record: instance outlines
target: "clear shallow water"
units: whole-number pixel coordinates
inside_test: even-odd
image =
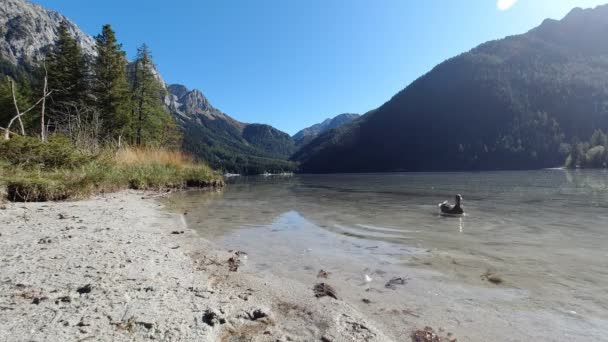
[[[268,272],[314,285],[319,268],[331,272],[328,282],[337,287],[344,298],[374,317],[387,329],[397,331],[409,325],[424,324],[448,329],[464,340],[521,340],[525,338],[544,340],[561,340],[608,339],[608,173],[601,171],[542,170],[538,171],[471,173],[418,173],[235,178],[221,193],[186,192],[175,196],[167,201],[175,211],[188,210],[187,221],[203,237],[229,249],[239,249],[249,253],[248,272]],[[461,219],[438,216],[437,203],[452,198],[455,193],[462,193],[467,216]],[[392,291],[384,287],[385,282],[396,276],[407,278],[407,284]],[[500,275],[504,282],[499,285],[489,284],[482,276],[488,269]],[[371,299],[373,304],[362,304],[361,298]],[[373,279],[368,284],[363,280],[366,274]]]

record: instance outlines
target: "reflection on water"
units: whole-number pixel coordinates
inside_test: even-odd
[[[187,220],[203,237],[226,247],[244,250],[251,254],[251,268],[261,272],[270,272],[307,282],[313,281],[318,268],[331,269],[338,280],[358,286],[367,272],[377,279],[418,271],[421,279],[443,279],[437,291],[443,291],[451,306],[458,307],[459,297],[470,294],[461,286],[490,287],[479,278],[487,270],[498,272],[504,278],[503,291],[490,293],[492,297],[508,295],[505,289],[516,290],[517,301],[509,301],[512,309],[546,310],[559,316],[550,318],[571,327],[571,333],[579,332],[576,324],[583,324],[589,334],[607,332],[608,302],[605,287],[608,282],[608,210],[608,174],[604,171],[543,170],[526,172],[376,174],[236,178],[220,193],[186,192],[172,197],[168,203],[177,210],[188,210]],[[467,217],[453,218],[438,215],[437,203],[453,197],[457,192],[463,195]],[[480,290],[473,290],[477,300],[482,301]],[[407,299],[415,302],[417,297]]]

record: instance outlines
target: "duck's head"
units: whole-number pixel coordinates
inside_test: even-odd
[[[460,205],[462,201],[462,196],[459,194],[458,193],[455,197],[455,203],[458,205]]]

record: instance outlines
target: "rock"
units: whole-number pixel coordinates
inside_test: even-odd
[[[493,272],[489,271],[488,271],[482,275],[482,279],[484,279],[496,285],[502,284],[503,282],[503,280],[501,276]]]
[[[412,342],[455,342],[458,340],[453,337],[451,333],[448,333],[446,337],[439,336],[431,327],[426,327],[423,329],[414,331],[411,336]]]
[[[39,305],[41,301],[48,299],[47,297],[34,297],[32,300],[32,304]]]
[[[77,292],[81,295],[90,293],[92,291],[92,287],[91,284],[87,284],[87,285],[80,287],[77,290]]]
[[[177,235],[184,234],[184,231],[172,231],[171,234],[173,235]]]
[[[330,273],[322,269],[318,272],[317,278],[329,278],[327,277],[331,274]]]
[[[335,289],[329,285],[325,283],[320,283],[316,285],[315,285],[313,289],[314,293],[315,293],[315,297],[320,298],[326,296],[333,297],[331,298],[338,299]]]
[[[262,318],[268,317],[268,314],[267,314],[260,309],[257,309],[250,313],[248,311],[247,315],[250,320],[255,321]]]
[[[94,39],[82,31],[66,17],[54,11],[49,10],[25,0],[3,0],[0,9],[0,27],[2,27],[2,39],[0,39],[0,56],[15,64],[20,63],[36,63],[42,61],[49,46],[53,44],[58,36],[58,27],[61,22],[65,22],[71,35],[75,38],[86,56],[96,56]]]
[[[210,309],[208,309],[203,313],[202,320],[203,322],[208,325],[212,327],[213,327],[218,324],[225,324],[226,322],[225,318],[220,318],[217,313]]]
[[[61,302],[66,303],[70,303],[71,301],[71,297],[67,296],[62,296],[64,297],[60,297],[55,300],[55,304],[59,304]]]
[[[139,321],[135,323],[139,325],[140,325],[149,330],[153,328],[154,324],[152,323],[145,322]]]
[[[228,259],[228,261],[229,271],[233,272],[237,272],[240,265],[240,259],[239,261],[238,257],[232,257]]]
[[[76,326],[81,327],[90,326],[90,324],[86,323],[81,319],[77,325],[76,323]]]
[[[395,277],[397,278],[393,278],[390,280],[385,284],[385,288],[396,290],[396,285],[405,285],[408,279],[400,277]]]

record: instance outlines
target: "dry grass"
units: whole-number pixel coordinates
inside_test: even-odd
[[[125,147],[127,148],[122,148],[117,151],[114,158],[118,165],[134,165],[157,164],[178,167],[186,167],[195,163],[192,157],[181,151],[170,150],[161,148],[139,147]]]
[[[64,142],[58,142],[56,147],[49,144],[42,144],[33,139],[24,139],[14,146],[5,144],[0,146],[10,153],[11,158],[3,158],[0,154],[0,187],[10,201],[51,201],[86,198],[92,194],[118,191],[122,189],[156,190],[179,189],[190,187],[219,187],[223,185],[222,178],[204,163],[198,162],[183,152],[159,148],[134,148],[128,147],[117,150],[107,150],[97,154],[88,154],[76,151],[74,147]]]

